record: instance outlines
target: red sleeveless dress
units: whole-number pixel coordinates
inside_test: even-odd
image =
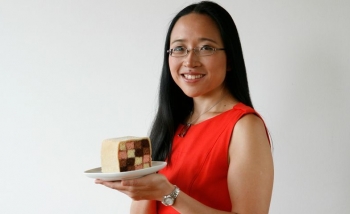
[[[228,152],[231,135],[235,125],[242,116],[253,113],[258,115],[253,108],[247,106],[242,103],[238,103],[233,108],[214,117],[192,126],[183,138],[177,136],[184,125],[179,126],[175,135],[172,148],[172,164],[159,171],[159,173],[164,174],[172,184],[177,185],[181,191],[187,194],[202,203],[213,208],[224,211],[231,211],[232,207],[228,190],[227,178],[228,174]],[[170,206],[164,206],[161,202],[157,201],[157,209],[159,214],[174,214],[179,213]]]

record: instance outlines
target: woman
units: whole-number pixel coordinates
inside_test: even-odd
[[[125,193],[133,199],[131,213],[240,213],[268,213],[271,198],[273,182],[273,163],[268,135],[264,123],[258,114],[253,108],[249,93],[244,61],[238,34],[234,23],[228,12],[216,3],[204,1],[187,7],[177,14],[170,24],[165,43],[165,52],[160,86],[158,111],[150,134],[153,150],[153,160],[168,161],[167,167],[155,174],[148,175],[137,179],[113,182],[95,181],[98,183]]]

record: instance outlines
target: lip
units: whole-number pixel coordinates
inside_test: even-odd
[[[181,75],[183,79],[187,82],[190,82],[191,83],[200,81],[205,75],[206,74],[194,73],[182,73]]]

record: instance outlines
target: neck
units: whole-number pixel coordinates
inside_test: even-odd
[[[191,111],[190,120],[188,123],[188,124],[192,124],[196,123],[199,120],[201,116],[211,111],[218,105],[222,102],[226,95],[226,93],[222,93],[222,95],[216,101],[212,102],[204,107],[201,108],[203,109],[199,112],[196,112],[195,109],[196,106],[200,106],[199,104],[194,101],[194,108],[192,112]]]
[[[195,116],[195,107],[199,105],[199,103],[194,101],[194,109],[189,117],[189,120],[188,120],[186,125],[184,125],[179,134],[178,135],[178,136],[184,138],[187,133],[193,124],[197,123],[199,120],[201,121],[204,119],[199,119],[207,113],[211,112],[211,111],[215,110],[215,106],[216,107],[223,101],[225,97],[230,97],[225,95],[229,95],[229,93],[225,92],[227,93],[222,93],[221,97],[217,98],[219,99],[213,102],[215,103],[211,103],[211,105],[206,105],[206,109],[203,108],[201,108],[205,110]],[[216,115],[211,115],[213,116],[206,116],[206,118],[208,118]],[[217,114],[221,113],[222,112],[218,112]],[[230,101],[231,99],[235,100],[231,97]],[[226,106],[225,104],[224,106]]]
[[[219,89],[206,95],[195,97],[193,99],[193,114],[196,115],[202,114],[204,112],[214,105],[219,101],[226,97],[224,96],[229,94],[229,93],[225,88],[221,88]]]

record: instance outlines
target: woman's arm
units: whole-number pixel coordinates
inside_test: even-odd
[[[255,213],[268,214],[271,199],[273,184],[274,173],[271,149],[264,123],[259,117],[253,114],[249,114],[240,119],[237,123],[232,134],[231,142],[229,150],[229,154],[230,160],[228,176],[228,184],[232,205],[232,211],[236,213]]]
[[[132,202],[130,210],[130,214],[153,214],[157,213],[156,208],[156,202],[152,200],[143,200],[139,201],[132,201]]]

